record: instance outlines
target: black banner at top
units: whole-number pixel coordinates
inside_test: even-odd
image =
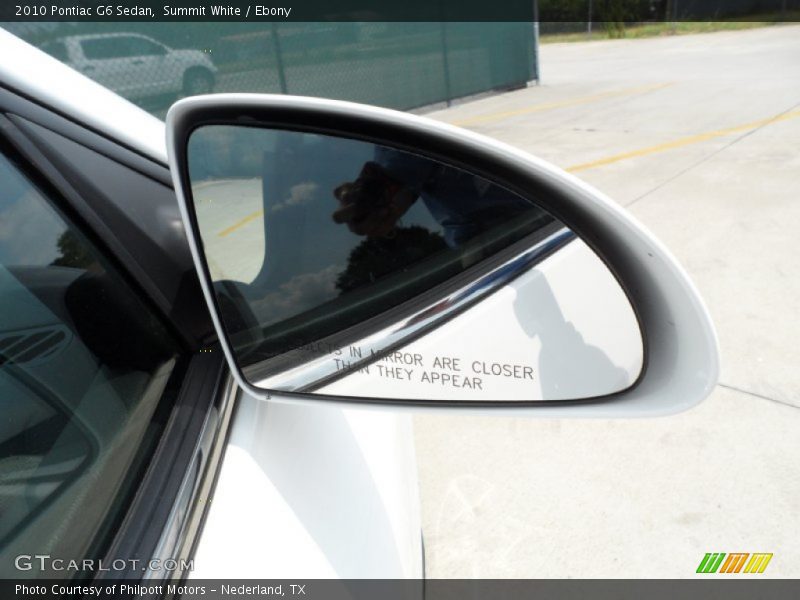
[[[797,20],[800,16],[800,0],[220,0],[4,0],[0,5],[0,21],[12,22],[87,21],[174,22],[180,21],[301,22],[321,21],[394,22],[400,21],[433,22],[508,22],[519,21],[566,22],[597,21],[621,22],[735,20]]]
[[[530,0],[503,0],[496,2],[481,0],[214,0],[84,0],[12,0],[13,4],[3,2],[0,14],[1,20],[54,21],[62,20],[77,21],[290,21],[298,22],[323,21],[530,21],[534,19],[534,3]]]

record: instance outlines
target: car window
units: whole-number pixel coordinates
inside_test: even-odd
[[[111,523],[119,521],[133,493],[132,484],[161,427],[155,418],[175,365],[178,347],[162,324],[100,252],[8,156],[0,155],[0,411],[0,554],[4,568],[12,569],[16,554],[33,551],[54,556],[91,557],[100,552]],[[12,571],[1,576],[20,576],[20,572]]]
[[[94,60],[99,60],[129,57],[135,55],[129,42],[130,38],[121,36],[113,36],[111,37],[101,37],[84,39],[80,41],[84,55],[87,59]]]
[[[165,54],[165,48],[162,46],[152,41],[142,37],[126,37],[128,38],[123,38],[131,56],[140,56],[161,55]]]

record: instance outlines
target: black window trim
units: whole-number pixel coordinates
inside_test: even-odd
[[[202,528],[224,454],[238,390],[227,369],[222,351],[217,344],[191,357],[172,412],[146,473],[121,525],[103,560],[105,565],[121,559],[127,561],[127,570],[99,572],[96,580],[135,580],[147,578],[149,582],[182,580],[188,573],[181,571],[152,571],[147,567],[150,559],[162,559],[191,560]]]

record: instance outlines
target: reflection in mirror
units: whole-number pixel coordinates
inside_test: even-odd
[[[380,398],[463,400],[552,400],[597,397],[624,390],[636,382],[642,367],[642,341],[636,319],[625,294],[602,262],[561,223],[528,199],[474,174],[405,151],[358,140],[300,132],[229,125],[207,125],[192,132],[187,150],[192,200],[217,307],[230,346],[246,380],[258,388]]]

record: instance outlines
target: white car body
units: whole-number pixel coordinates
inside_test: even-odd
[[[217,70],[207,54],[197,50],[187,49],[173,49],[147,36],[136,33],[110,33],[100,34],[67,36],[46,44],[45,49],[70,66],[115,92],[127,98],[136,100],[149,97],[180,93],[185,90],[188,77],[193,73],[203,73],[212,81]],[[133,48],[127,49],[126,44]]]

